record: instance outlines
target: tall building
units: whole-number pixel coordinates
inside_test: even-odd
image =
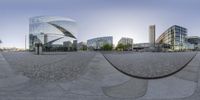
[[[176,25],[174,25],[169,28],[163,33],[162,33],[156,41],[158,43],[164,44],[168,44],[170,45],[170,49],[173,50],[180,50],[184,49],[185,45],[186,38],[187,34],[187,29],[183,27]]]
[[[34,17],[30,18],[29,23],[29,48],[30,50],[34,50],[36,42],[37,43],[42,43],[43,47],[51,48],[55,47],[62,46],[64,41],[71,41],[76,40],[77,34],[77,26],[75,21],[71,19],[67,18],[51,16],[37,16],[39,17]]]
[[[153,45],[155,45],[155,40],[156,34],[155,36],[156,26],[154,25],[150,25],[149,28],[149,43]]]
[[[113,44],[113,37],[112,36],[109,36],[105,37],[100,37],[87,40],[87,46],[89,50],[99,50],[106,44],[108,44],[112,46]]]

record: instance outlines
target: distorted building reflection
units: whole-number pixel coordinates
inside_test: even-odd
[[[35,44],[37,43],[41,43],[43,46],[43,50],[46,51],[66,51],[70,50],[74,51],[77,50],[77,28],[76,21],[72,20],[72,19],[60,17],[52,16],[37,16],[39,17],[34,17],[30,18],[29,25],[29,48],[31,51],[35,49]],[[65,42],[68,41],[72,42],[73,45],[70,47],[66,47]]]

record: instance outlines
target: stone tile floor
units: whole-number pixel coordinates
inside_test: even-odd
[[[38,57],[26,52],[17,53],[7,52],[8,53],[2,52],[0,55],[0,100],[199,100],[200,96],[200,76],[199,72],[200,60],[200,54],[198,53],[196,57],[183,69],[179,72],[171,76],[165,78],[149,80],[139,79],[128,76],[122,73],[117,70],[107,62],[105,58],[99,53],[95,52],[86,52],[68,53],[60,55],[42,55]],[[57,62],[57,64],[53,64],[53,68],[49,70],[53,70],[54,66],[59,67],[59,68],[65,65],[78,67],[82,67],[81,71],[73,70],[68,70],[70,72],[78,74],[78,76],[72,74],[66,73],[60,76],[57,74],[61,74],[65,72],[58,70],[58,73],[48,72],[48,66],[46,67],[41,67],[45,69],[45,70],[41,72],[37,78],[36,76],[39,74],[29,73],[30,75],[35,76],[34,78],[28,76],[22,71],[33,71],[25,68],[26,67],[33,67],[29,65],[37,64],[40,68],[41,65],[52,63],[53,62]],[[36,80],[44,74],[44,76],[47,72],[51,74],[52,73],[58,77],[65,77],[67,75],[72,75],[73,78],[65,78],[61,80],[60,78],[51,77],[50,81],[41,79],[42,80]],[[74,65],[75,61],[79,64]],[[72,67],[63,67],[67,69]],[[42,62],[39,61],[43,58]],[[46,59],[50,59],[47,62]],[[26,70],[23,70],[24,67]],[[29,59],[25,58],[28,57]]]

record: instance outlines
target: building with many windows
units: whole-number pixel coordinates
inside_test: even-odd
[[[127,49],[128,50],[132,50],[133,46],[133,39],[131,38],[126,37],[122,37],[118,42],[118,46],[120,44],[127,46],[126,50]]]
[[[156,41],[157,43],[162,44],[168,44],[170,45],[170,49],[173,50],[182,50],[186,48],[186,44],[184,43],[186,43],[187,29],[183,27],[176,25],[174,25],[169,28],[163,33],[162,33]]]
[[[128,45],[129,44],[133,45],[133,39],[132,38],[122,37],[118,42],[118,44]]]
[[[30,18],[29,23],[29,48],[30,50],[34,50],[35,48],[35,44],[39,43],[43,45],[43,49],[48,50],[58,50],[55,48],[64,48],[64,45],[62,44],[67,44],[64,42],[68,41],[69,41],[73,42],[77,37],[77,26],[75,21],[71,19],[67,18],[51,16],[37,16],[39,17],[34,17]],[[70,42],[66,43],[68,44]],[[77,43],[76,41],[75,43]]]
[[[113,44],[113,37],[112,36],[109,36],[105,37],[99,37],[87,40],[87,46],[89,50],[101,50],[102,47],[107,44],[112,46]]]
[[[149,28],[149,43],[153,45],[155,44],[155,40],[156,32],[155,34],[156,26],[154,25],[150,25]]]

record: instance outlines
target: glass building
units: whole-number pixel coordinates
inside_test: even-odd
[[[187,45],[187,49],[194,50],[200,50],[200,37],[196,36],[188,36],[186,37]]]
[[[30,18],[29,23],[29,48],[30,50],[34,50],[35,49],[35,45],[36,43],[40,43],[43,45],[43,49],[48,48],[50,49],[55,48],[63,47],[63,44],[67,41],[72,41],[76,40],[77,36],[77,26],[75,21],[71,19],[67,18],[60,17],[54,16],[36,16],[38,17],[34,17]]]
[[[173,25],[175,26],[172,26],[168,29],[162,34],[161,34],[157,40],[156,41],[157,43],[164,44],[168,44],[170,45],[170,49],[173,50],[181,50],[185,49],[186,45],[185,42],[186,44],[187,29],[183,27],[177,25]]]
[[[113,37],[111,36],[107,36],[109,37],[100,37],[87,40],[87,46],[89,50],[99,50],[102,48],[100,47],[104,47],[102,46],[106,44],[113,45]]]

